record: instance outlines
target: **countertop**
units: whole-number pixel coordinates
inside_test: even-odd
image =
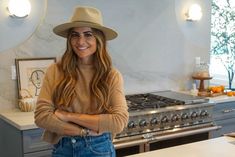
[[[186,144],[167,148],[148,152],[127,156],[130,157],[175,157],[173,156],[180,157],[234,157],[235,149],[235,138],[231,137],[223,136],[225,137],[221,137],[207,140],[203,141]]]
[[[20,130],[24,130],[38,128],[35,124],[34,121],[34,112],[21,112],[19,109],[15,108],[10,110],[0,111],[0,118],[1,118],[6,121]],[[220,103],[225,102],[235,101],[235,96],[233,97],[229,97],[225,95],[221,95],[223,96],[211,97],[209,97],[210,101],[212,101],[216,103]],[[186,93],[185,91],[184,93]],[[189,95],[189,92],[188,93]]]
[[[26,130],[31,129],[38,128],[34,122],[34,112],[23,112],[18,109],[14,109],[10,110],[2,111],[0,113],[0,118],[1,118],[18,129],[21,130]]]
[[[221,103],[235,101],[235,96],[234,96],[220,95],[222,96],[209,97],[210,101],[212,101],[216,103]]]
[[[204,98],[208,99],[213,102],[217,103],[221,103],[235,101],[235,96],[220,95],[218,96],[210,97],[206,97]],[[183,94],[195,95],[190,93],[192,92],[189,91],[176,91],[178,92],[185,93]]]

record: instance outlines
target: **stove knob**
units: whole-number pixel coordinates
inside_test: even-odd
[[[181,116],[182,121],[183,120],[187,120],[189,117],[187,113],[183,113]]]
[[[202,110],[200,114],[200,117],[207,117],[209,115],[207,111],[206,110]]]
[[[161,120],[161,123],[167,123],[169,121],[167,117],[168,116],[164,116]]]
[[[142,119],[141,121],[140,119],[139,125],[140,127],[144,127],[148,125],[147,124],[146,120]]]
[[[135,128],[135,124],[134,121],[131,121],[129,122],[127,127],[130,129]]]
[[[154,118],[152,118],[150,122],[151,125],[155,125],[158,124],[158,121],[156,117]]]
[[[171,121],[174,122],[178,121],[179,120],[179,116],[177,115],[173,115]]]
[[[193,111],[195,112],[192,112],[191,117],[191,119],[197,118],[198,116],[197,112]]]

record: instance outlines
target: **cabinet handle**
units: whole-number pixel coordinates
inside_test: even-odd
[[[223,113],[227,113],[234,112],[235,110],[235,109],[226,109],[221,112]]]

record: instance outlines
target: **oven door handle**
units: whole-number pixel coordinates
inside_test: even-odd
[[[157,136],[157,135],[150,138],[149,139],[148,143],[149,142],[156,141],[160,141],[176,138],[186,136],[193,135],[201,133],[208,132],[215,130],[217,130],[221,128],[221,126],[214,126],[210,127],[204,128],[192,130],[180,132],[179,133],[175,133],[167,135]]]
[[[116,140],[114,143],[114,147],[117,149],[129,147],[138,145],[143,144],[150,143],[156,141],[161,141],[169,139],[171,139],[179,137],[187,136],[201,133],[205,132],[209,132],[215,130],[217,130],[221,128],[221,126],[211,126],[213,127],[209,127],[198,129],[193,130],[178,132],[180,133],[174,133],[167,135],[160,135],[157,133],[148,133],[144,135],[140,136],[143,138],[139,139],[133,139],[135,140],[130,139],[128,142],[128,140],[122,141],[117,142]]]
[[[147,143],[149,140],[147,139],[141,139],[139,140],[129,141],[115,144],[114,143],[114,147],[117,149],[129,147],[138,145]]]

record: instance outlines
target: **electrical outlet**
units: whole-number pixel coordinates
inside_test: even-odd
[[[12,65],[11,68],[11,76],[12,80],[16,80],[16,69],[15,65]]]

